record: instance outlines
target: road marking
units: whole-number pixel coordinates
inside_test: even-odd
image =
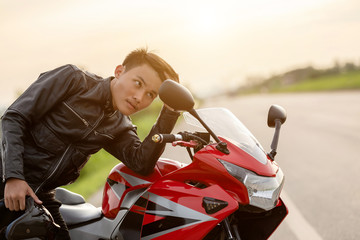
[[[299,240],[323,240],[323,239],[304,217],[296,206],[287,194],[283,191],[281,194],[281,198],[282,198],[289,211],[289,213],[285,219],[285,221],[284,221],[292,231],[297,238]]]

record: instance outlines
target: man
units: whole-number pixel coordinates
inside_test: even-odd
[[[104,79],[98,76],[84,72],[72,65],[66,65],[40,75],[38,79],[7,109],[2,118],[2,163],[0,167],[3,181],[0,185],[0,199],[4,200],[6,206],[15,217],[19,215],[17,211],[25,210],[25,196],[31,196],[36,203],[44,205],[51,213],[56,221],[61,227],[58,239],[69,239],[68,232],[59,212],[60,203],[55,200],[53,191],[56,187],[73,182],[78,176],[80,170],[86,162],[89,156],[103,148],[116,157],[135,172],[145,175],[150,174],[164,148],[164,144],[156,144],[151,141],[151,136],[156,133],[170,133],[179,115],[167,107],[163,107],[157,121],[146,138],[141,142],[136,133],[136,128],[132,124],[128,116],[148,107],[157,96],[161,82],[167,79],[178,81],[178,76],[170,65],[158,56],[144,49],[139,49],[130,53],[125,59],[122,65],[116,67],[114,77]],[[1,228],[8,223],[0,216]]]

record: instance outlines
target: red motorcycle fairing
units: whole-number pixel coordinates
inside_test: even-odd
[[[218,185],[204,186],[197,187],[186,182],[181,182],[168,179],[162,175],[179,169],[184,165],[175,161],[160,159],[154,171],[151,175],[146,177],[136,174],[120,163],[112,169],[104,189],[104,196],[102,210],[105,216],[109,218],[115,218],[120,209],[129,209],[118,230],[120,235],[125,239],[170,239],[181,236],[185,237],[189,234],[188,230],[191,229],[193,239],[199,239],[203,237],[220,222],[229,215],[238,209],[238,204],[236,200],[222,188]],[[207,213],[206,204],[215,206],[214,211]]]
[[[148,176],[143,176],[135,173],[126,167],[124,164],[120,163],[118,164],[111,170],[104,187],[103,196],[102,207],[102,211],[105,217],[112,219],[114,219],[119,211],[122,203],[127,193],[136,189],[140,189],[149,186],[153,182],[161,177],[166,174],[181,168],[184,165],[178,162],[165,159],[159,159],[154,169],[153,173]]]
[[[211,145],[202,149],[195,154],[192,163],[184,167],[179,170],[167,175],[162,178],[166,179],[173,180],[181,182],[185,182],[190,184],[195,183],[202,183],[207,186],[216,185],[220,186],[237,201],[242,204],[245,205],[249,203],[249,199],[247,194],[247,190],[245,186],[227,172],[223,165],[216,159],[223,156],[211,153],[212,152],[207,150],[212,150]]]
[[[185,182],[192,179],[195,182],[202,182],[208,185],[217,184],[227,191],[231,195],[242,205],[246,205],[249,204],[249,198],[246,186],[237,179],[231,175],[229,173],[219,161],[221,159],[257,173],[258,175],[271,177],[275,176],[279,168],[276,163],[268,159],[266,164],[262,164],[253,157],[232,143],[222,138],[220,139],[226,143],[231,154],[225,154],[217,150],[215,145],[209,145],[199,151],[194,155],[192,163],[183,168],[164,177],[174,180]]]
[[[180,182],[168,180],[160,180],[150,187],[135,203],[125,217],[121,224],[120,229],[121,234],[124,239],[175,239],[187,238],[191,232],[191,239],[201,239],[226,217],[234,212],[238,209],[238,203],[218,185],[213,185],[206,188],[199,188]],[[206,204],[204,199],[209,199],[217,203],[222,203],[223,205],[210,214],[206,212],[204,204]]]
[[[126,214],[116,230],[115,234],[125,239],[175,239],[187,238],[190,230],[194,239],[208,238],[209,233],[227,216],[239,214],[238,208],[249,206],[249,199],[246,186],[228,172],[219,160],[227,161],[247,169],[256,171],[258,175],[269,176],[275,176],[279,166],[269,160],[264,165],[229,141],[224,140],[227,144],[231,154],[224,154],[217,150],[214,145],[209,145],[194,154],[192,163],[185,166],[175,161],[160,159],[151,175],[144,177],[133,172],[122,164],[119,164],[113,168],[105,185],[102,209],[105,216],[113,219],[121,209],[128,209]],[[282,220],[287,213],[285,206],[281,205],[265,214],[267,221]],[[223,206],[210,213],[205,210],[208,199],[211,204]],[[259,218],[254,217],[252,212],[246,222],[257,219],[264,223],[265,217],[261,214]],[[277,224],[268,229],[265,235],[270,235]],[[245,233],[253,234],[257,232],[240,229]]]

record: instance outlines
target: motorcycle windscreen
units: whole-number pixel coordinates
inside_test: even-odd
[[[257,140],[253,135],[246,127],[232,112],[227,109],[223,108],[205,108],[196,110],[198,114],[201,118],[210,128],[218,137],[222,137],[229,140],[244,151],[246,152],[259,162],[263,164],[267,164],[267,159],[266,152]],[[200,122],[189,113],[182,113],[186,123],[199,128],[204,129]]]

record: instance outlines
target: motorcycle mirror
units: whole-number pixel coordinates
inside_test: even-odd
[[[215,134],[200,117],[194,108],[195,102],[194,104],[194,99],[192,95],[189,90],[180,84],[174,81],[170,80],[165,80],[160,87],[159,92],[159,96],[162,101],[167,105],[177,111],[188,111],[192,115],[199,121],[215,140],[218,143],[216,147],[217,149],[226,154],[229,154],[229,151],[225,142],[221,142],[219,138]]]
[[[276,125],[276,120],[280,120],[281,124],[283,124],[286,120],[287,117],[286,110],[282,107],[278,105],[272,105],[269,110],[268,115],[268,121],[267,119],[268,126],[274,128]]]
[[[159,96],[162,101],[167,105],[173,109],[177,111],[189,111],[193,109],[195,102],[194,104],[194,99],[192,95],[189,90],[180,84],[172,80],[165,80],[161,85],[159,91]]]

